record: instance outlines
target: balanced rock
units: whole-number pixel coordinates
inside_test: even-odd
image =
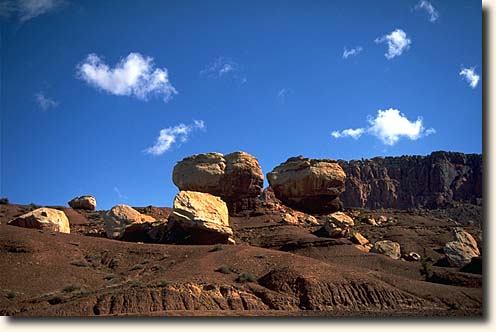
[[[399,243],[388,240],[383,240],[381,241],[377,241],[372,249],[372,252],[378,253],[384,255],[393,259],[399,259],[401,256],[401,250],[400,245]]]
[[[229,224],[229,219],[227,205],[222,199],[216,196],[206,193],[190,191],[180,191],[176,196],[174,200],[172,213],[169,218],[169,229],[172,230],[179,228],[187,234],[191,239],[191,243],[199,244],[233,243],[232,237],[233,232]]]
[[[141,213],[131,207],[127,205],[122,204],[115,206],[104,215],[104,227],[108,238],[120,239],[126,231],[126,228],[133,224],[149,222],[150,223],[156,221],[155,218]]]
[[[8,224],[21,227],[29,228],[44,229],[57,232],[65,233],[70,234],[70,226],[69,221],[67,217],[63,211],[58,210],[50,208],[39,208],[30,212],[17,217],[14,219],[8,222]]]
[[[225,202],[234,202],[242,199],[257,197],[261,192],[263,185],[263,174],[260,166],[256,158],[245,152],[234,152],[225,156],[219,153],[213,153],[199,154],[188,157],[177,163],[173,171],[173,182],[181,191],[191,191],[207,193],[212,195],[221,197]]]
[[[456,241],[447,242],[443,249],[447,261],[450,266],[458,267],[462,267],[471,262],[472,258],[476,257],[480,255],[480,251],[477,244],[476,240],[467,232],[463,230],[455,229],[455,233]]]
[[[92,211],[96,210],[96,201],[94,197],[89,195],[85,195],[77,197],[76,197],[69,201],[68,204],[71,208],[76,209],[90,210]]]
[[[326,213],[338,211],[342,209],[342,205],[339,196],[344,189],[346,176],[343,170],[336,161],[325,159],[312,159],[306,158],[300,157],[289,158],[287,161],[274,168],[267,176],[270,186],[273,190],[276,197],[282,201],[286,205],[305,212],[312,213]]]
[[[324,228],[328,235],[333,238],[348,237],[353,226],[354,226],[354,222],[352,218],[342,212],[335,212],[327,216],[327,219],[325,223]]]

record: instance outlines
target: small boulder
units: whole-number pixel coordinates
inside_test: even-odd
[[[415,252],[411,252],[409,253],[403,257],[406,261],[420,261],[421,257],[421,255]]]
[[[335,212],[327,216],[327,219],[325,223],[324,228],[328,235],[333,238],[345,237],[349,236],[350,231],[354,225],[354,220],[343,212]]]
[[[361,218],[360,222],[363,223],[371,225],[376,226],[377,224],[375,220],[372,216],[366,216],[362,218]]]
[[[379,224],[383,224],[388,223],[388,218],[386,216],[382,215],[380,215],[380,216],[376,218],[376,223]]]
[[[16,226],[28,228],[45,229],[52,231],[70,234],[70,226],[69,221],[67,217],[63,211],[58,210],[50,208],[39,208],[30,212],[17,217],[14,219],[8,222],[8,224]]]
[[[290,210],[292,210],[287,212],[282,215],[282,221],[286,223],[298,225],[298,224],[307,225],[314,225],[312,226],[319,225],[318,219],[314,217],[314,216],[290,209]]]
[[[93,211],[96,210],[96,201],[94,197],[89,195],[85,195],[77,197],[76,197],[69,201],[68,204],[71,208],[76,209],[80,209]]]
[[[399,243],[388,240],[380,240],[382,241],[377,241],[372,249],[372,252],[378,253],[386,256],[396,260],[400,258],[401,256],[401,252],[400,245]]]
[[[285,205],[304,212],[311,213],[328,213],[342,210],[342,204],[338,197],[344,190],[346,175],[343,170],[336,161],[325,159],[312,159],[306,158],[300,157],[289,158],[287,161],[274,168],[267,176],[268,181],[276,197],[282,201]]]
[[[457,267],[462,267],[471,262],[472,258],[480,255],[480,251],[477,244],[476,240],[472,236],[472,235],[465,231],[458,228],[454,230],[456,241],[453,241],[446,243],[443,249],[447,261],[450,266]]]
[[[369,239],[368,241],[361,233],[357,232],[355,233],[354,233],[351,239],[352,241],[353,242],[359,245],[364,246],[369,243]]]
[[[155,222],[155,218],[141,213],[136,210],[128,205],[121,204],[115,206],[104,215],[104,227],[108,238],[119,239],[123,236],[127,227],[134,224],[148,222],[148,223]]]
[[[169,218],[169,228],[172,232],[174,228],[179,228],[191,237],[191,243],[196,244],[232,243],[233,232],[229,224],[228,212],[226,203],[218,197],[207,193],[188,191],[180,191],[174,199],[173,210]]]

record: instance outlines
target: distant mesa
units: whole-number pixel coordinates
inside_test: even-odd
[[[84,195],[82,196],[76,197],[69,201],[68,204],[71,208],[76,209],[81,209],[85,210],[94,211],[96,210],[96,200],[93,196],[89,195]]]
[[[177,163],[173,171],[173,183],[181,190],[208,193],[219,197],[228,204],[229,208],[233,209],[236,205],[243,204],[247,207],[262,192],[264,176],[258,160],[250,154],[243,152],[236,152],[225,155],[218,153],[211,153],[199,154],[188,157]]]
[[[273,169],[267,176],[268,181],[276,197],[288,206],[307,213],[329,213],[342,210],[342,204],[339,197],[344,190],[346,175],[342,168],[336,161],[328,159],[315,159],[305,158],[300,156],[291,158]]]
[[[7,223],[11,225],[27,228],[32,228],[64,233],[70,234],[70,226],[69,221],[67,217],[63,211],[58,210],[50,208],[39,208],[32,211],[17,217]]]

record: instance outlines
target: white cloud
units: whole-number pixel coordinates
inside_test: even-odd
[[[48,110],[48,109],[57,107],[60,103],[52,99],[45,96],[43,92],[39,92],[34,95],[36,103],[45,111]]]
[[[155,155],[161,155],[170,149],[174,143],[185,143],[188,139],[190,134],[193,130],[206,128],[203,120],[194,120],[193,124],[186,125],[182,123],[176,126],[167,128],[161,130],[157,139],[154,145],[144,150],[145,153]]]
[[[148,100],[149,96],[154,95],[163,97],[164,102],[169,101],[177,92],[169,80],[167,68],[155,68],[152,57],[146,57],[138,53],[130,53],[127,57],[123,59],[112,68],[107,65],[95,54],[89,54],[85,60],[77,66],[77,73],[78,77],[94,87],[101,89],[111,94],[118,95],[133,96],[142,100]]]
[[[0,16],[9,17],[14,14],[17,14],[19,21],[23,23],[31,19],[54,10],[59,7],[67,3],[63,0],[19,0],[15,1],[11,0],[8,0],[0,3]]]
[[[418,117],[416,121],[411,121],[403,114],[399,110],[390,108],[386,110],[378,110],[376,118],[368,117],[369,127],[365,128],[349,129],[341,131],[334,131],[330,134],[336,138],[350,137],[357,139],[363,134],[367,133],[380,139],[384,144],[392,146],[398,142],[400,138],[404,137],[412,140],[416,140],[422,137],[432,134],[436,132],[434,128],[424,129],[422,118]]]
[[[247,78],[242,74],[242,71],[238,63],[234,62],[232,59],[224,57],[220,57],[215,60],[209,64],[204,69],[200,71],[200,74],[215,78],[226,77],[231,77],[241,82],[242,84],[247,82]]]
[[[480,77],[479,75],[475,73],[475,67],[470,67],[472,68],[462,68],[460,72],[459,73],[460,76],[464,77],[471,87],[471,88],[475,88],[477,86],[480,79]]]
[[[416,6],[415,7],[416,10],[425,10],[429,15],[429,20],[430,22],[434,22],[439,18],[439,14],[437,11],[429,1],[424,0],[420,0]]]
[[[359,46],[354,48],[348,49],[345,46],[344,51],[342,56],[345,60],[346,59],[351,56],[355,56],[359,54],[363,49],[363,48]]]
[[[282,103],[284,103],[285,102],[287,97],[292,93],[292,91],[291,89],[283,88],[282,89],[278,91],[277,95],[277,99]]]
[[[365,131],[365,129],[361,128],[357,128],[359,129],[346,129],[341,131],[334,131],[330,134],[334,137],[337,138],[347,137],[351,137],[355,139],[358,139]]]
[[[117,195],[119,199],[128,199],[128,196],[125,195],[121,193],[118,187],[114,186],[114,191]]]
[[[401,55],[404,51],[408,49],[411,44],[411,41],[403,30],[397,29],[388,34],[376,39],[375,42],[380,43],[387,42],[388,46],[388,50],[385,54],[385,57],[389,60],[397,56]]]

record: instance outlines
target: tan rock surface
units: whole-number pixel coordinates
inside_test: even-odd
[[[296,209],[306,212],[315,213],[321,213],[339,211],[342,207],[339,196],[344,189],[346,176],[344,172],[336,161],[323,159],[322,160],[299,157],[290,158],[284,163],[274,168],[267,176],[270,185],[274,192],[275,196],[285,204]]]
[[[343,237],[348,237],[351,229],[354,225],[354,222],[352,218],[346,214],[342,212],[334,212],[328,216],[324,227],[329,236],[334,238]]]
[[[229,224],[229,217],[226,203],[216,196],[206,193],[190,191],[181,191],[175,196],[173,207],[173,211],[169,218],[169,228],[179,227],[183,230],[191,234],[198,244],[221,243],[228,243],[233,234],[232,230]]]
[[[89,195],[86,195],[82,196],[76,197],[69,201],[68,204],[69,206],[74,209],[80,209],[93,211],[96,210],[96,200],[93,196]]]
[[[148,222],[156,222],[155,218],[141,213],[136,210],[128,205],[121,204],[115,206],[104,215],[104,226],[107,237],[117,239],[121,238],[124,233],[126,228],[134,224]]]
[[[373,252],[377,253],[382,254],[393,259],[399,259],[401,256],[401,250],[400,245],[399,243],[388,240],[383,240],[381,241],[377,241],[372,249]]]
[[[67,217],[64,212],[59,210],[48,208],[39,208],[28,213],[22,215],[8,222],[8,224],[16,226],[28,228],[45,229],[58,232],[70,234],[70,226],[69,221]]]
[[[263,186],[263,174],[260,166],[256,158],[245,152],[235,152],[224,156],[219,153],[210,153],[194,155],[186,158],[176,164],[173,173],[173,182],[180,190],[202,192],[221,197],[225,201],[230,202],[239,200],[245,198],[255,197],[260,194]]]

